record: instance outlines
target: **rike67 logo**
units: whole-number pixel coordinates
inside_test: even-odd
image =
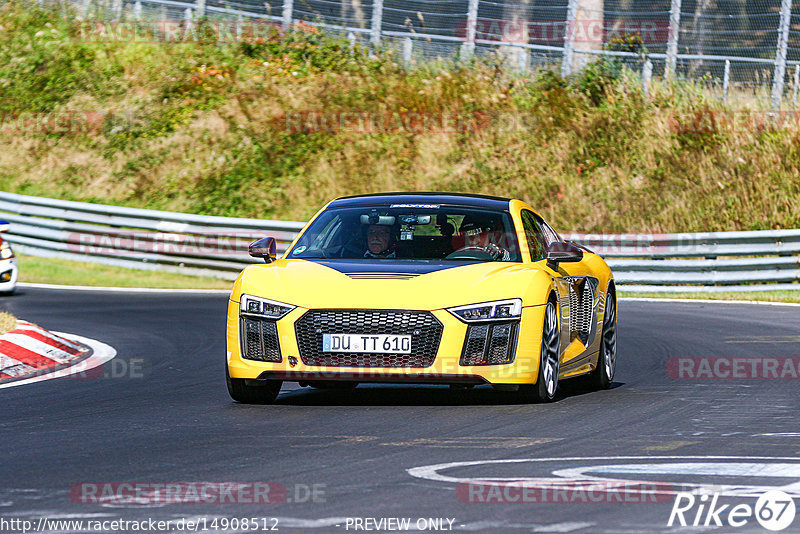
[[[795,519],[796,511],[796,506],[791,496],[781,490],[770,490],[761,495],[752,506],[750,503],[724,504],[719,503],[720,493],[698,495],[680,491],[676,496],[667,526],[676,525],[698,527],[715,527],[725,526],[738,528],[746,525],[754,519],[764,528],[773,531],[780,531],[789,527]]]

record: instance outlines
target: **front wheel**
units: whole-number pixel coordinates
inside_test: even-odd
[[[228,392],[232,399],[238,402],[246,404],[272,404],[278,396],[283,382],[274,380],[264,381],[264,385],[253,386],[248,384],[245,379],[241,379],[231,378],[226,364],[226,380]]]
[[[592,386],[597,389],[605,389],[609,388],[615,376],[617,343],[616,334],[617,329],[616,320],[616,298],[613,292],[608,292],[606,296],[606,305],[601,337],[600,353],[598,357],[598,363],[596,369],[589,375]]]
[[[560,338],[556,305],[551,301],[546,304],[541,345],[539,370],[536,384],[520,385],[519,393],[523,400],[538,402],[550,402],[554,399],[558,386],[558,381],[560,349]]]

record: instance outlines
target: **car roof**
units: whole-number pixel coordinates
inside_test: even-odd
[[[331,202],[330,207],[353,207],[389,204],[431,204],[468,206],[494,209],[507,210],[512,199],[485,195],[462,193],[425,192],[391,192],[341,197]]]

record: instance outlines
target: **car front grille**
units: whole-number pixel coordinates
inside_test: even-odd
[[[251,318],[252,317],[241,317],[242,347],[242,355],[245,359],[270,362],[281,362],[281,354],[276,325],[274,321]]]
[[[296,337],[301,358],[304,364],[313,366],[352,367],[424,368],[432,365],[439,347],[443,329],[442,324],[428,311],[382,310],[334,310],[308,310],[295,324]],[[411,335],[411,354],[323,352],[323,334],[396,335]]]
[[[475,324],[468,327],[462,355],[459,364],[465,366],[480,365],[487,365],[511,363],[513,359],[518,326],[518,322],[504,322],[491,324]]]

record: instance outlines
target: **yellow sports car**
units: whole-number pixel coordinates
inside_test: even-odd
[[[602,258],[583,247],[565,241],[528,205],[520,200],[465,194],[433,193],[387,193],[335,199],[317,213],[278,260],[274,238],[268,237],[250,244],[250,254],[267,263],[247,266],[234,283],[227,314],[227,386],[232,399],[247,403],[272,403],[285,380],[315,387],[350,387],[367,382],[449,384],[456,389],[484,384],[515,392],[524,401],[551,401],[561,380],[585,375],[596,388],[608,388],[614,376],[616,357],[616,301],[613,275]]]

